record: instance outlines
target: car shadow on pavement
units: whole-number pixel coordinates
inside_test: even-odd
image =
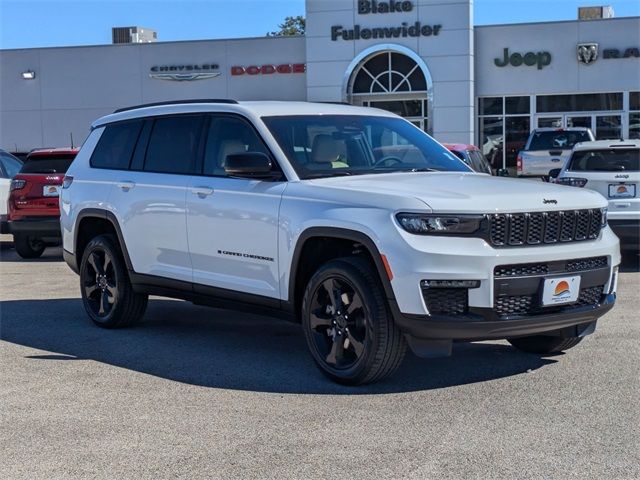
[[[556,361],[551,359],[519,352],[504,343],[457,344],[452,357],[440,359],[419,359],[408,352],[405,362],[394,376],[377,384],[355,388],[336,385],[318,371],[307,352],[304,337],[298,325],[268,318],[196,306],[186,302],[152,298],[144,322],[131,329],[105,330],[93,325],[85,314],[80,299],[4,301],[0,303],[0,339],[47,352],[24,356],[29,361],[92,360],[179,382],[205,387],[281,393],[338,394],[373,394],[435,389],[491,380],[526,373]]]
[[[624,273],[629,272],[640,272],[640,253],[636,251],[622,251],[622,259],[620,267],[620,271]]]

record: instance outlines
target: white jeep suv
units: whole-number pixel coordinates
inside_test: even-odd
[[[549,175],[557,177],[554,183],[584,188],[596,191],[608,199],[608,220],[611,227],[621,241],[621,248],[638,251],[640,247],[640,171],[640,140],[603,140],[599,141],[579,143],[575,146],[568,161],[562,169],[552,170]]]
[[[408,345],[419,357],[449,355],[453,341],[505,339],[521,350],[545,354],[569,349],[594,330],[597,319],[613,308],[620,244],[606,223],[606,199],[594,192],[549,184],[488,176],[472,172],[464,163],[411,123],[382,110],[331,104],[200,100],[166,103],[124,109],[95,121],[89,136],[65,178],[60,204],[65,260],[80,276],[81,293],[87,313],[97,325],[109,328],[130,325],[143,316],[149,294],[181,298],[197,303],[280,315],[301,322],[312,357],[323,372],[338,383],[359,384],[380,380],[399,367]]]

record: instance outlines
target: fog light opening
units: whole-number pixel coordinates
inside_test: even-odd
[[[421,288],[460,288],[471,289],[480,287],[480,280],[421,280]]]

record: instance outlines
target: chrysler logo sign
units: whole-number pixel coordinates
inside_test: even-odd
[[[184,81],[200,80],[214,78],[220,76],[219,65],[212,63],[206,63],[204,64],[163,65],[156,65],[151,67],[149,74],[150,78],[165,80]]]

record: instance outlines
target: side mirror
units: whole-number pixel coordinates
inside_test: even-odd
[[[510,177],[508,169],[504,168],[500,168],[498,169],[497,170],[497,176],[506,177]]]
[[[549,171],[549,177],[552,178],[557,178],[559,175],[561,171],[561,168],[556,168]]]
[[[226,156],[225,163],[225,171],[229,176],[242,178],[263,179],[272,179],[281,178],[281,172],[273,170],[273,162],[266,154],[259,152],[241,152],[243,153],[230,154]]]

